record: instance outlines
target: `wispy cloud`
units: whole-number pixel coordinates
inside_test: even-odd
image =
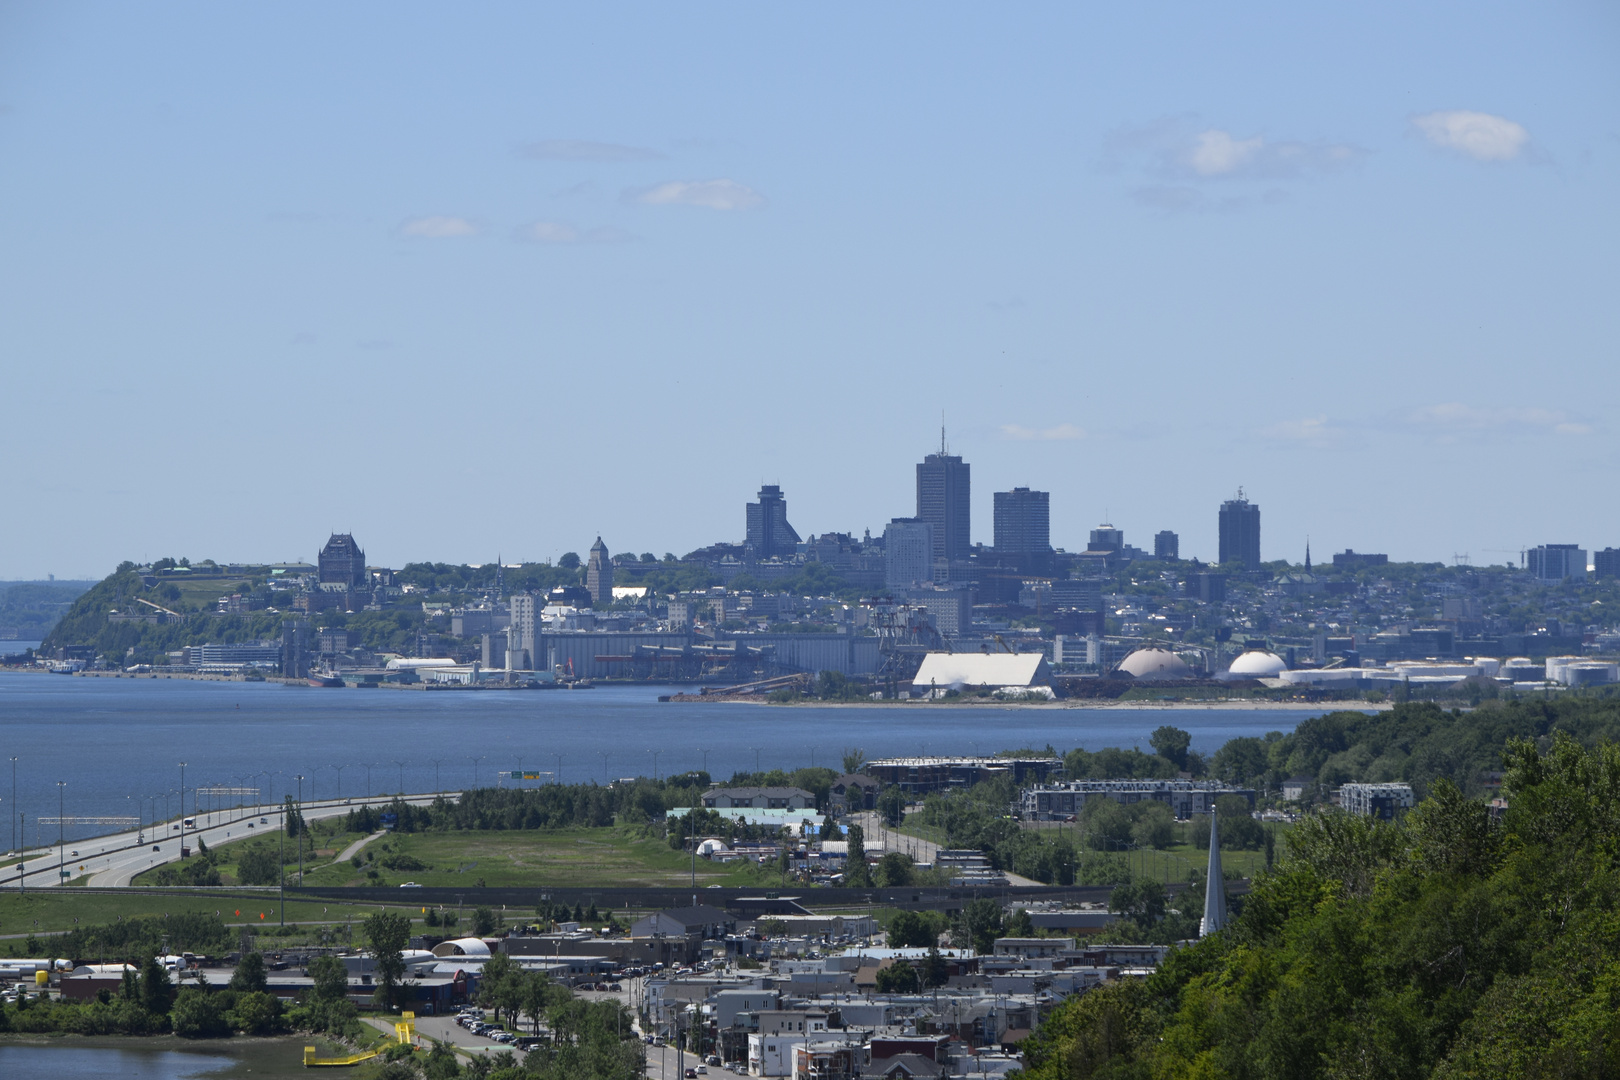
[[[542,221],[523,226],[517,233],[518,238],[528,242],[545,245],[580,245],[621,243],[634,239],[631,233],[612,227],[601,227],[581,229],[567,223]]]
[[[519,149],[522,155],[531,159],[554,161],[609,163],[642,161],[663,159],[666,155],[650,149],[612,143],[583,140],[569,140],[553,139],[528,144]]]
[[[419,238],[438,239],[454,238],[472,235],[478,231],[473,223],[464,218],[452,216],[429,216],[406,220],[399,229],[402,235]]]
[[[669,181],[646,189],[633,189],[625,193],[626,200],[649,205],[688,205],[723,211],[755,209],[765,205],[766,200],[758,191],[729,179],[716,179],[699,181]]]
[[[1195,115],[1163,119],[1150,125],[1116,130],[1105,141],[1102,165],[1105,172],[1136,173],[1142,182],[1129,191],[1132,199],[1142,205],[1167,213],[1239,210],[1256,203],[1267,204],[1284,201],[1288,194],[1277,184],[1329,175],[1350,168],[1366,156],[1367,151],[1347,143],[1271,138],[1260,133],[1241,134],[1202,123]],[[1267,184],[1265,190],[1254,190],[1255,184]]]
[[[1411,117],[1412,125],[1433,145],[1458,152],[1479,161],[1490,162],[1510,161],[1519,156],[1529,143],[1529,132],[1518,123],[1500,116],[1470,110],[1441,110]]]
[[[1535,434],[1550,434],[1562,436],[1579,436],[1592,433],[1594,427],[1561,411],[1541,408],[1482,408],[1455,402],[1420,407],[1405,418],[1407,424],[1437,437],[1448,439],[1463,437],[1494,437]]]
[[[1072,424],[1063,423],[1047,428],[1033,428],[1017,424],[1004,424],[999,428],[1005,439],[1016,441],[1069,441],[1082,439],[1086,436],[1084,430]]]
[[[1262,429],[1259,433],[1262,437],[1279,442],[1318,449],[1341,448],[1353,440],[1353,432],[1348,428],[1330,423],[1328,417],[1324,415],[1281,421]]]

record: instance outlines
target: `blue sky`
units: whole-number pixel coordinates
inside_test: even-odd
[[[743,534],[743,505],[762,481],[782,484],[800,532],[875,530],[913,507],[913,463],[937,444],[941,414],[974,471],[974,539],[991,542],[990,493],[1019,484],[1051,490],[1054,543],[1076,549],[1105,516],[1141,545],[1163,527],[1181,532],[1183,554],[1214,556],[1216,507],[1241,485],[1262,508],[1267,559],[1353,548],[1405,558],[1501,561],[1526,543],[1616,545],[1617,211],[1620,171],[1620,11],[1605,3],[981,5],[276,5],[0,4],[0,377],[6,421],[0,577],[103,575],[122,557],[309,558],[332,529],[355,531],[373,562],[552,558],[602,535],[611,549],[679,551]]]

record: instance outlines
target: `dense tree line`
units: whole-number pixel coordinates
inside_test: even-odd
[[[1276,869],[1259,877],[1227,930],[1172,953],[1155,975],[1092,991],[1061,1006],[1026,1048],[1032,1078],[1229,1076],[1257,1080],[1320,1077],[1593,1077],[1614,1075],[1620,1064],[1620,1026],[1614,1006],[1620,971],[1620,873],[1614,838],[1620,835],[1620,748],[1606,742],[1589,749],[1561,727],[1535,738],[1514,739],[1500,752],[1507,809],[1499,815],[1443,775],[1431,780],[1429,797],[1401,821],[1382,822],[1331,811],[1309,816],[1291,831]]]

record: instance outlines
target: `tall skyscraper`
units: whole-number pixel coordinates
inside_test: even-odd
[[[934,579],[934,530],[932,525],[915,519],[895,518],[887,525],[884,532],[885,565],[885,586],[892,588],[905,589],[921,583],[931,583]]]
[[[961,457],[947,454],[943,430],[940,453],[927,455],[916,467],[916,518],[934,527],[934,553],[936,560],[950,561],[967,558],[971,550],[970,467]]]
[[[1033,491],[1026,487],[1016,487],[1009,491],[993,493],[994,546],[998,558],[1011,563],[1021,572],[1035,572],[1044,570],[1050,565],[1053,552],[1050,542],[1049,492]]]
[[[356,587],[366,584],[365,555],[351,534],[333,534],[318,554],[318,575],[320,583],[338,583]]]
[[[543,660],[540,654],[540,641],[543,624],[541,615],[542,603],[534,595],[527,593],[516,593],[510,599],[510,622],[506,637],[506,670],[542,670]]]
[[[603,607],[610,605],[613,601],[613,566],[607,549],[599,535],[589,552],[586,575],[586,586],[591,595],[594,606]]]
[[[1219,560],[1221,564],[1238,563],[1248,570],[1258,570],[1261,564],[1261,521],[1260,508],[1246,499],[1241,488],[1236,498],[1223,503],[1219,512]]]
[[[758,502],[747,503],[745,553],[756,559],[782,558],[794,555],[801,538],[787,520],[785,497],[778,485],[763,485],[759,491]]]
[[[1163,530],[1155,535],[1155,558],[1159,560],[1179,560],[1179,538],[1176,532],[1169,530]]]

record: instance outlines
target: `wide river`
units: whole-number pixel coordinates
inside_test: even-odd
[[[893,705],[815,707],[657,702],[669,687],[605,685],[588,691],[481,692],[331,689],[264,683],[95,678],[0,673],[0,812],[0,844],[9,844],[19,810],[25,817],[28,843],[56,841],[56,826],[35,826],[37,815],[137,817],[165,816],[179,811],[180,762],[186,762],[185,787],[258,787],[272,801],[300,785],[304,798],[455,789],[496,782],[498,771],[539,771],[546,781],[582,782],[706,769],[722,780],[738,771],[818,765],[838,768],[844,749],[859,747],[868,758],[926,754],[966,754],[1051,745],[1057,749],[1147,746],[1151,730],[1168,723],[1191,732],[1193,749],[1209,754],[1230,738],[1288,730],[1323,710],[1042,708]],[[76,826],[67,830],[68,841],[113,830],[108,826]],[[15,756],[16,798],[8,765]]]

